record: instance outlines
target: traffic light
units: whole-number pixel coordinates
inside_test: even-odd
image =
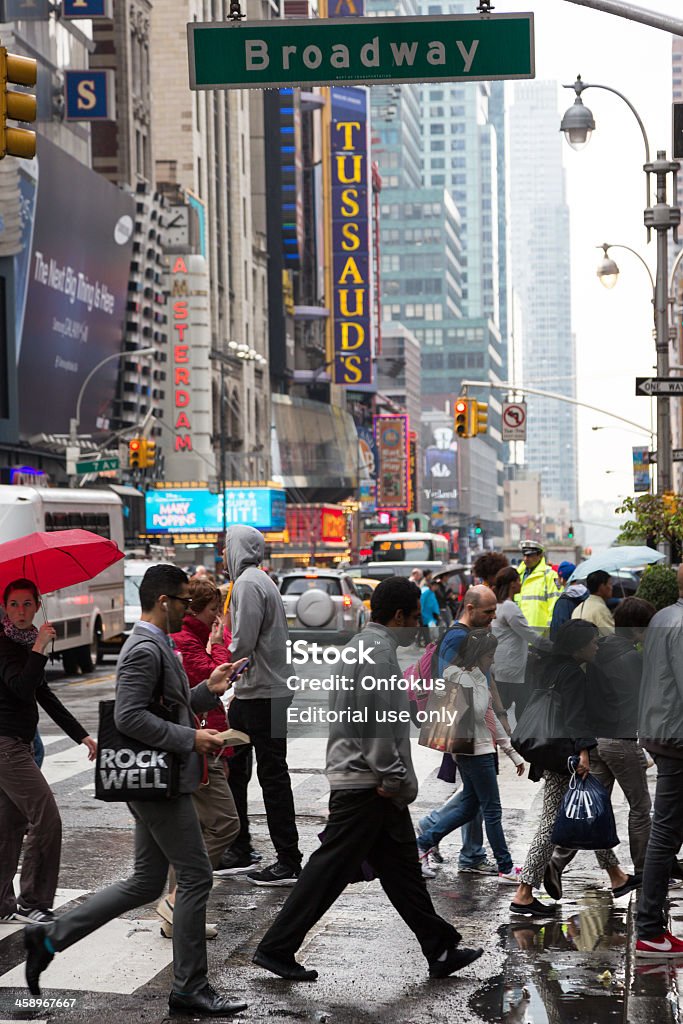
[[[8,89],[8,85],[16,84],[31,87],[36,85],[37,77],[37,60],[8,53],[6,48],[0,46],[1,109],[0,142],[0,160],[7,155],[32,159],[36,153],[36,133],[22,128],[7,127],[7,118],[22,122],[34,122],[37,115],[37,101],[35,95]]]
[[[570,523],[569,526],[567,535],[568,539],[572,540],[574,537],[574,527],[572,523]]]
[[[129,467],[132,469],[140,469],[145,468],[146,464],[147,442],[144,438],[137,437],[129,440]]]
[[[461,397],[456,400],[455,407],[455,432],[458,437],[466,438],[472,436],[470,432],[470,408],[471,400],[465,397]]]
[[[481,535],[483,533],[481,523],[478,519],[475,524],[475,534],[477,535]]]
[[[145,441],[145,449],[144,468],[154,468],[156,463],[156,441],[154,440],[150,439]]]
[[[672,491],[667,491],[662,496],[663,504],[665,512],[672,515],[677,511],[677,503],[676,494]]]
[[[470,432],[471,436],[475,436],[487,433],[488,423],[488,408],[487,403],[480,402],[473,399],[470,402]]]

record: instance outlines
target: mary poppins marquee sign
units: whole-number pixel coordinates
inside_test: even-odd
[[[534,28],[533,13],[517,14],[358,18],[232,23],[188,23],[190,85],[192,89],[285,87],[293,85],[371,84],[382,82],[426,82],[534,78]]]

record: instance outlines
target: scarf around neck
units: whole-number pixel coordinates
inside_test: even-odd
[[[13,625],[7,615],[3,615],[1,625],[5,635],[8,639],[25,647],[33,647],[38,635],[38,630],[34,625],[26,629],[21,629]]]

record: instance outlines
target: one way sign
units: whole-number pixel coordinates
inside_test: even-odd
[[[674,396],[679,395],[683,396],[683,378],[673,378],[655,377],[643,378],[637,377],[635,393],[638,396]]]

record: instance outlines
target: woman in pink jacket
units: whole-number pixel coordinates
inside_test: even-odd
[[[220,610],[220,594],[215,584],[207,578],[197,578],[189,582],[191,604],[184,617],[181,631],[171,636],[192,688],[207,679],[217,666],[230,662],[229,644],[232,636],[224,633]],[[227,758],[232,752],[232,748],[225,748],[218,757],[207,758],[202,785],[192,796],[212,868],[217,868],[223,853],[233,842],[240,830],[239,820],[227,779]],[[163,919],[162,934],[172,937],[173,915],[176,882],[172,870],[169,875],[169,894],[160,901],[156,910]],[[202,726],[224,732],[228,727],[225,709],[221,706],[206,713]],[[215,937],[216,929],[207,924],[207,937]]]

